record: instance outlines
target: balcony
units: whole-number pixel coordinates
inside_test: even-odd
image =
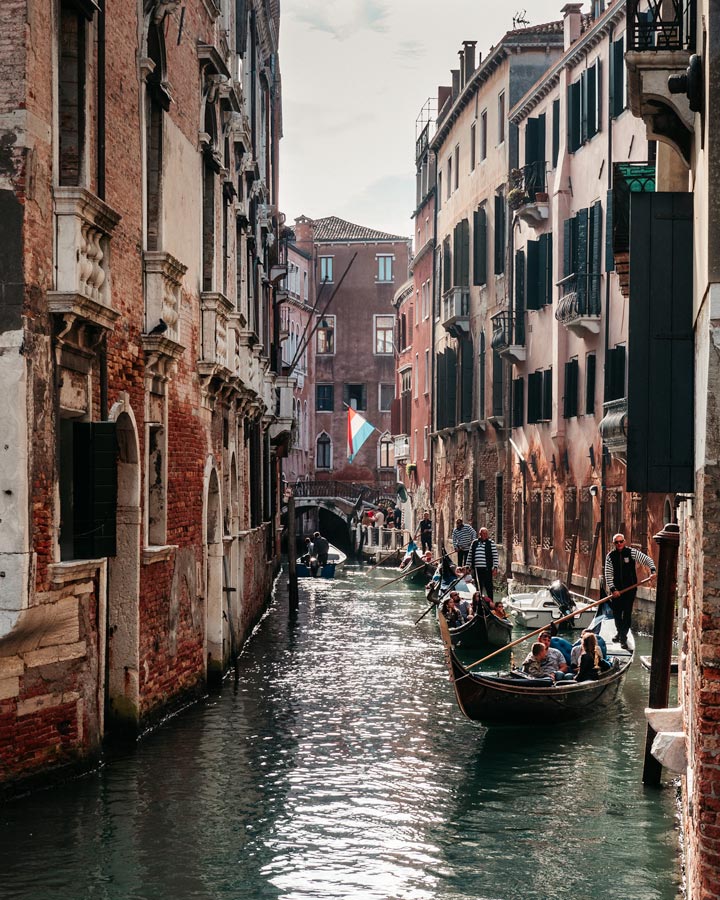
[[[276,395],[275,420],[270,426],[269,434],[273,444],[289,444],[294,426],[297,427],[294,421],[294,390],[296,383],[294,377],[277,376],[275,380]]]
[[[600,334],[600,277],[599,273],[586,273],[582,274],[572,274],[558,283],[564,292],[559,302],[555,314],[555,319],[571,331],[581,337]]]
[[[512,314],[506,310],[491,316],[492,330],[491,346],[502,356],[515,363],[525,362],[526,354],[524,328],[517,328]]]
[[[533,227],[541,224],[549,218],[549,201],[547,191],[545,165],[545,161],[536,161],[512,172],[508,197],[508,202],[517,217],[523,220]]]
[[[200,296],[201,302],[201,323],[202,327],[199,369],[201,376],[208,377],[230,375],[232,367],[231,354],[228,349],[228,331],[229,315],[234,309],[233,304],[220,292],[202,292]]]
[[[647,0],[647,9],[640,9],[640,0],[628,0],[627,15],[628,42],[625,57],[628,74],[628,94],[633,115],[646,121],[648,140],[656,139],[670,144],[689,167],[694,123],[694,113],[702,108],[702,73],[699,58],[694,56],[696,25],[696,0]]]
[[[598,427],[605,446],[611,455],[626,464],[627,460],[627,416],[628,410],[627,397],[603,403],[604,416]]]
[[[104,202],[82,187],[54,187],[54,207],[56,234],[56,289],[47,293],[49,311],[65,317],[70,328],[76,321],[111,331],[120,313],[112,308],[112,301],[109,252],[111,235],[121,217]]]
[[[394,437],[394,456],[396,463],[400,463],[409,459],[410,455],[410,443],[408,435],[399,435]]]
[[[167,252],[158,251],[146,251],[143,255],[143,261],[145,285],[146,332],[150,333],[158,324],[167,326],[163,333],[165,338],[179,344],[179,321],[180,301],[182,290],[182,279],[188,268]]]
[[[442,300],[442,325],[452,336],[459,337],[464,333],[469,333],[470,327],[469,317],[470,313],[470,301],[469,288],[456,286],[444,293]]]

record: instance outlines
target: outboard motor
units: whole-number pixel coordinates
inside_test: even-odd
[[[316,557],[312,557],[310,561],[310,569],[312,577],[316,577],[318,574],[320,566],[319,561]]]
[[[549,591],[553,599],[558,605],[563,615],[569,615],[573,610],[575,605],[565,584],[558,579],[549,585]]]

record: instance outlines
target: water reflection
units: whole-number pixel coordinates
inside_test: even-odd
[[[647,694],[647,673],[636,663],[617,707],[602,719],[534,730],[485,729],[460,717],[445,672],[437,628],[431,616],[412,624],[425,608],[423,594],[396,586],[373,592],[389,574],[351,567],[334,583],[315,581],[302,584],[300,611],[292,620],[281,597],[242,653],[237,689],[230,680],[221,694],[191,708],[146,737],[132,754],[115,759],[91,776],[7,805],[2,813],[3,896],[26,900],[73,900],[86,897],[112,900],[250,898],[254,900],[376,900],[539,900],[543,898],[604,898],[610,891],[617,900],[673,900],[677,895],[673,788],[646,792],[640,782],[645,725],[641,713]]]

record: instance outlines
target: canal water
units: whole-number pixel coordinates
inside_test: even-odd
[[[282,579],[273,605],[242,652],[238,685],[227,679],[221,694],[194,705],[150,733],[127,755],[114,758],[87,776],[6,804],[0,813],[0,898],[27,900],[449,900],[676,900],[680,893],[675,787],[668,781],[661,790],[643,789],[641,781],[648,675],[637,660],[617,705],[600,719],[564,726],[486,729],[461,717],[448,680],[437,626],[431,615],[413,624],[425,608],[423,592],[378,587],[395,573],[349,565],[336,581],[301,581],[299,613],[290,619]],[[641,652],[649,652],[649,641],[638,641]]]

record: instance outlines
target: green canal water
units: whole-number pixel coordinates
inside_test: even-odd
[[[641,785],[648,675],[637,660],[618,705],[600,719],[564,726],[486,729],[463,718],[454,701],[433,616],[413,624],[425,607],[423,592],[392,588],[372,592],[395,573],[349,566],[335,582],[301,581],[299,613],[291,620],[283,587],[241,655],[239,684],[227,680],[221,693],[191,707],[147,735],[129,754],[114,758],[87,776],[6,804],[0,813],[0,899],[15,900],[359,900],[674,900],[680,896],[675,787],[669,781],[658,791]],[[650,644],[640,639],[639,650],[648,653]]]

